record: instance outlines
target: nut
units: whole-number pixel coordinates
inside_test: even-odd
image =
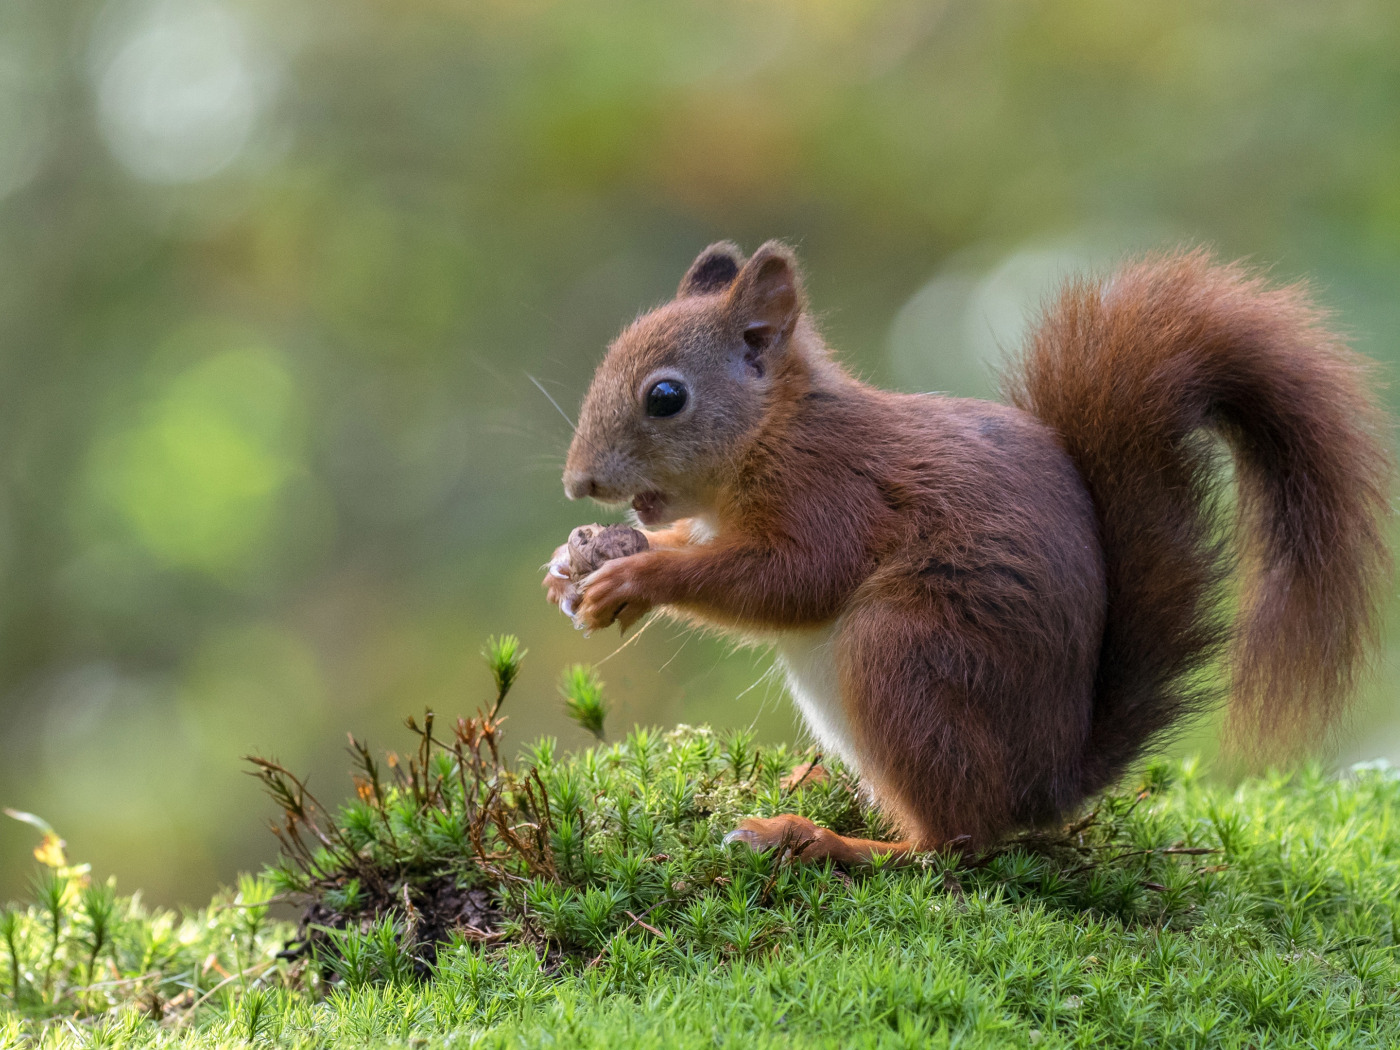
[[[603,525],[593,524],[576,527],[571,534],[567,544],[569,559],[569,580],[560,605],[572,617],[572,611],[578,607],[581,594],[580,584],[586,576],[608,561],[629,556],[648,549],[649,545],[646,535],[638,530],[622,524]]]
[[[594,524],[580,526],[574,529],[568,540],[571,576],[576,580],[595,570],[605,562],[635,554],[647,549],[649,545],[646,535],[638,530],[622,524],[616,524],[605,526]]]

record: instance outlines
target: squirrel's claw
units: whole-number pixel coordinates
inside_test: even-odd
[[[567,543],[556,549],[548,563],[544,566],[545,574],[542,584],[547,592],[547,599],[552,603],[560,606],[565,613],[571,617],[575,614],[573,607],[575,603],[571,598],[572,580]]]

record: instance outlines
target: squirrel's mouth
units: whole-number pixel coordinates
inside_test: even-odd
[[[663,522],[666,505],[666,498],[664,494],[658,491],[653,490],[638,494],[633,499],[631,503],[632,508],[643,525],[652,526]]]

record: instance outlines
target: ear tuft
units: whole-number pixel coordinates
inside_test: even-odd
[[[694,261],[680,283],[677,296],[682,297],[720,292],[730,285],[744,264],[744,257],[740,248],[732,242],[722,241],[708,246]]]

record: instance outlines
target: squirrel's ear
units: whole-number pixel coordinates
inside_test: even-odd
[[[741,250],[734,242],[722,241],[708,246],[694,261],[681,281],[676,296],[681,297],[719,292],[728,287],[739,272],[745,260]]]
[[[741,328],[746,348],[745,359],[760,376],[765,372],[771,351],[781,346],[790,335],[805,304],[803,289],[793,252],[779,241],[769,241],[759,248],[740,271],[729,293],[729,314]]]

